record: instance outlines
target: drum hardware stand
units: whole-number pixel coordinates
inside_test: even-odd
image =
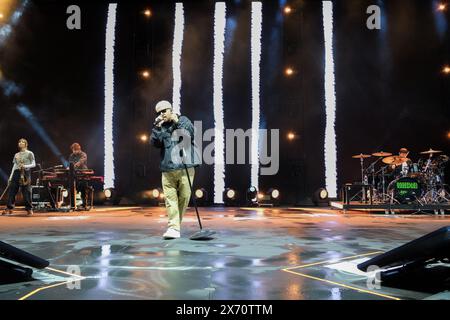
[[[425,169],[424,167],[424,172],[427,172],[428,168],[431,164],[431,159],[432,161],[433,154],[430,154],[428,160],[426,162]]]
[[[365,174],[366,170],[364,168],[364,158],[362,157],[360,158],[361,174],[361,189],[360,193],[362,193],[361,203],[368,203],[367,194],[367,190],[369,190],[370,196],[370,202],[372,205],[373,201],[373,195],[372,188],[369,184],[367,175]],[[359,194],[358,192],[351,200],[355,198]]]
[[[450,202],[450,195],[445,188],[446,187],[442,187],[438,189],[436,185],[434,184],[433,184],[430,189],[426,192],[422,198],[426,204],[432,204],[446,202]],[[441,194],[443,193],[444,195]]]
[[[385,203],[392,199],[392,195],[388,194],[386,188],[386,176],[385,172],[386,170],[386,166],[382,166],[380,170],[374,173],[373,174],[373,183],[372,185],[375,190],[375,192],[373,192],[377,195],[374,197],[377,202]],[[381,171],[381,181],[382,189],[380,194],[376,185],[374,177],[380,174]]]
[[[361,177],[362,191],[361,189],[362,195],[362,202],[367,203],[367,200],[365,187],[365,183],[367,179],[367,176],[363,173],[365,172],[364,167],[364,160],[361,156],[360,162],[361,168]]]
[[[378,194],[377,194],[375,186],[376,186],[375,181],[375,166],[380,159],[379,159],[375,161],[368,167],[367,171],[371,173],[372,177],[372,182],[370,194],[371,196],[371,202],[372,204],[374,199],[377,200],[378,198]]]
[[[373,188],[371,185],[367,184],[361,184],[361,191],[360,191],[353,196],[353,197],[346,201],[349,203],[359,196],[361,195],[360,202],[363,203],[370,203],[372,206],[374,197]],[[367,192],[369,192],[369,195],[367,195]]]

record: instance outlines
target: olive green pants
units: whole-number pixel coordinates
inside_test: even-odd
[[[162,185],[165,198],[165,207],[166,205],[169,220],[168,223],[168,227],[180,231],[182,219],[190,200],[191,191],[185,169],[176,170],[162,173]],[[188,168],[189,176],[192,184],[194,179],[195,169],[193,168]]]

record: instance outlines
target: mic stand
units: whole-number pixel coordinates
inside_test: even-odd
[[[191,192],[191,198],[193,202],[195,209],[200,229],[200,230],[190,236],[191,241],[192,240],[201,240],[199,241],[211,240],[213,239],[213,235],[217,232],[211,230],[203,229],[200,216],[198,210],[198,209],[192,184],[189,174],[187,166],[185,160],[186,154],[184,148],[182,150],[183,155],[182,160],[183,164],[187,177],[189,185]]]

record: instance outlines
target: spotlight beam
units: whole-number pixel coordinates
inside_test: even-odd
[[[43,127],[39,123],[31,111],[27,106],[21,104],[16,106],[17,110],[27,121],[51,150],[55,156],[59,158],[61,162],[64,166],[68,166],[68,162],[54,143]]]
[[[4,44],[8,37],[11,33],[14,26],[15,27],[16,26],[23,13],[28,5],[29,2],[30,1],[26,0],[22,2],[20,6],[12,15],[9,23],[4,25],[0,29],[0,46]]]

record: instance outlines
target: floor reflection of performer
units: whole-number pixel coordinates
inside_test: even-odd
[[[18,142],[18,147],[20,151],[16,153],[13,159],[13,167],[8,181],[9,191],[7,204],[7,208],[3,211],[2,215],[11,214],[14,208],[16,195],[20,189],[23,196],[27,213],[29,215],[33,215],[31,196],[31,169],[36,166],[34,154],[28,150],[28,141],[22,138]]]
[[[82,151],[80,144],[75,142],[71,146],[72,153],[69,157],[69,163],[73,165],[75,170],[88,169],[87,164],[87,154]],[[81,207],[86,209],[88,201],[87,200],[87,195],[88,183],[85,181],[78,181],[76,187],[81,193],[81,197],[82,203]]]

